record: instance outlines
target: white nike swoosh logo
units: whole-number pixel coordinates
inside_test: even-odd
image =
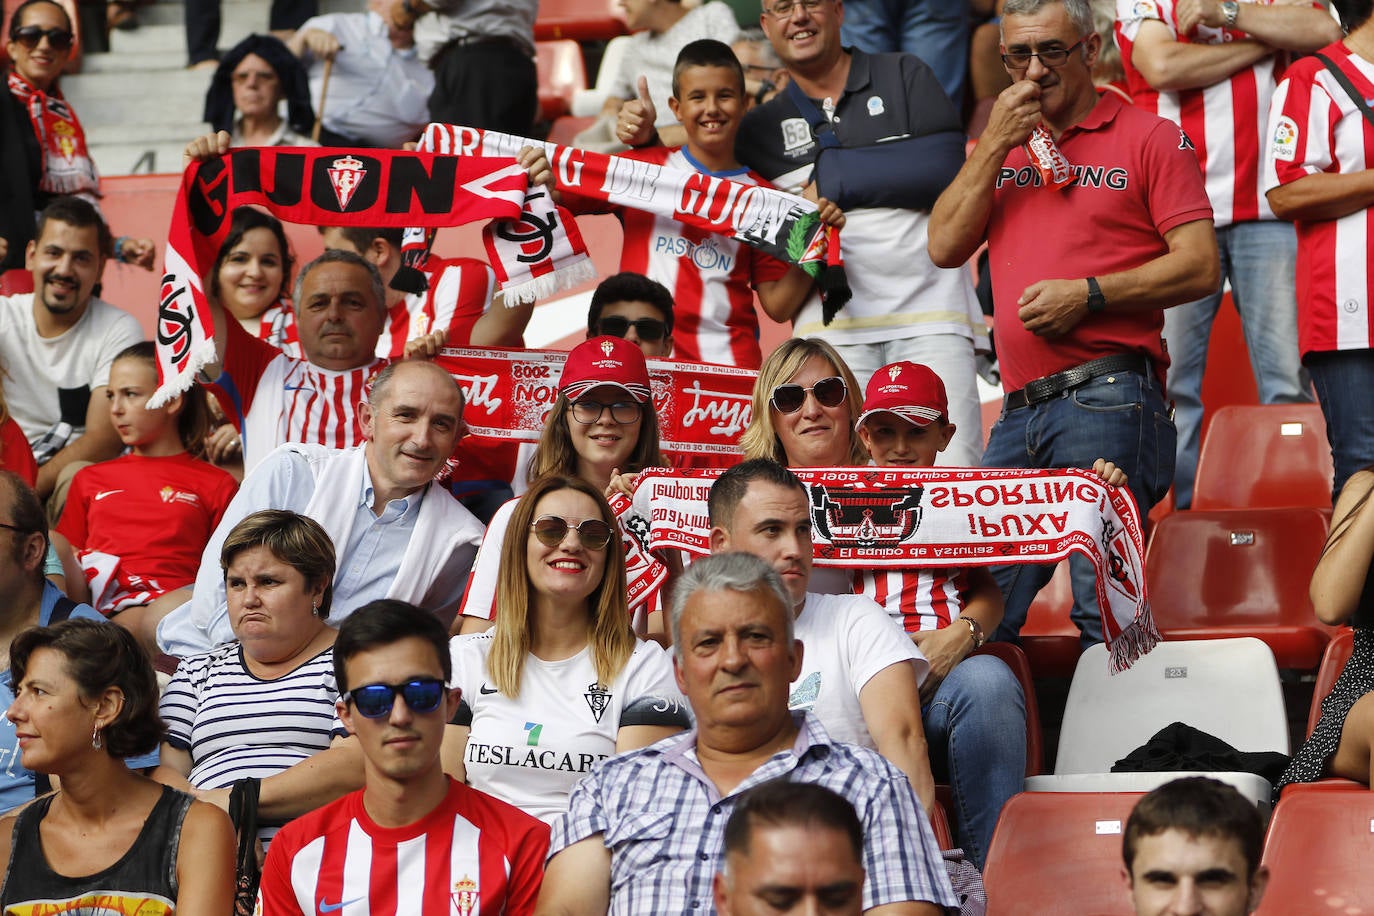
[[[94,497],[94,501],[99,501],[108,496],[123,492],[125,492],[121,489],[114,490],[111,490],[98,492]]]

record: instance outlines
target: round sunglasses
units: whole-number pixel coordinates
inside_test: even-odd
[[[394,706],[395,697],[399,694],[413,713],[431,713],[437,709],[446,688],[442,680],[431,678],[418,678],[399,684],[386,684],[382,683],[366,685],[347,692],[342,697],[345,703],[352,703],[359,714],[371,720],[389,716]]]
[[[61,51],[71,49],[74,39],[73,32],[60,28],[53,28],[45,29],[36,25],[29,25],[12,30],[10,37],[14,41],[31,50],[37,47],[45,36],[48,40],[49,45],[52,49]]]
[[[781,413],[791,413],[801,409],[804,404],[807,393],[811,393],[821,407],[834,408],[844,402],[847,394],[847,388],[843,379],[837,376],[820,379],[812,386],[806,387],[796,384],[785,384],[775,387],[770,398],[770,404]]]
[[[666,323],[660,320],[645,317],[631,320],[622,316],[608,316],[598,319],[597,328],[601,335],[623,338],[627,335],[629,328],[633,326],[639,339],[648,342],[656,342],[662,340],[667,332]]]
[[[530,527],[536,537],[544,546],[552,548],[561,545],[570,528],[578,532],[578,539],[585,548],[598,551],[606,548],[612,535],[611,526],[599,519],[585,519],[575,526],[570,525],[568,520],[554,515],[544,515],[533,521]]]

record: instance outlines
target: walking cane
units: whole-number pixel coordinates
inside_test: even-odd
[[[322,121],[327,95],[328,86],[332,70],[333,57],[325,59],[321,90],[321,96],[311,137],[312,141],[318,143],[322,127]]]

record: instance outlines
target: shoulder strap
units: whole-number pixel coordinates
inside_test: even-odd
[[[823,113],[799,86],[795,80],[789,80],[786,89],[789,97],[810,126],[812,133],[822,148],[839,148],[841,145],[833,130],[833,126]]]
[[[1356,89],[1346,74],[1328,57],[1318,51],[1315,56],[1320,59],[1328,71],[1347,93],[1363,116],[1370,124],[1374,126],[1374,113],[1363,97]]]

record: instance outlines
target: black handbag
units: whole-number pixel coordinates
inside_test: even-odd
[[[260,780],[256,778],[246,778],[234,782],[229,799],[229,814],[237,832],[236,881],[233,911],[234,916],[254,916],[261,872],[257,855],[258,807]]]

